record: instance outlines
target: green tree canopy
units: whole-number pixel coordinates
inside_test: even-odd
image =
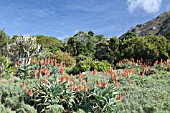
[[[63,46],[63,45],[62,41],[57,39],[58,38],[46,36],[40,35],[36,35],[37,38],[36,39],[39,44],[41,44],[42,48],[50,52],[55,52],[55,51],[64,49]]]
[[[1,30],[0,28],[0,57],[2,54],[2,48],[9,43],[10,37],[5,33],[4,29]]]
[[[67,45],[66,50],[68,52],[73,56],[77,56],[81,54],[82,55],[89,56],[93,57],[95,50],[96,44],[100,41],[98,40],[102,40],[103,37],[98,38],[99,36],[96,37],[92,31],[89,31],[88,33],[81,31],[79,31],[79,32],[75,34],[75,35],[68,38],[66,44]]]

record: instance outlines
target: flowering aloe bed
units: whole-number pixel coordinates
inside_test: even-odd
[[[27,113],[42,112],[81,112],[143,112],[166,112],[170,112],[170,62],[166,61],[157,61],[153,64],[149,62],[143,62],[141,59],[134,63],[134,58],[130,61],[126,59],[118,63],[115,68],[110,68],[110,72],[98,72],[94,68],[94,71],[83,74],[81,73],[77,75],[68,75],[65,70],[67,68],[61,63],[57,64],[55,59],[48,58],[39,60],[35,58],[31,59],[31,64],[27,65],[23,65],[19,61],[15,66],[17,70],[16,76],[20,77],[19,81],[15,83],[0,84],[0,112],[23,112]]]

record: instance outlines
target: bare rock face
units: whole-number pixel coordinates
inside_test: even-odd
[[[142,36],[155,35],[164,35],[169,32],[170,32],[170,10],[169,12],[165,12],[160,15],[157,17],[143,24],[139,24],[134,27],[132,27],[129,31],[134,33],[138,36]]]

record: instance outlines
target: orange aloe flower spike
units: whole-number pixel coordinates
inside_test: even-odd
[[[118,80],[117,81],[116,79],[115,84],[117,87],[119,83],[118,84]]]
[[[29,96],[32,97],[33,95],[32,89],[30,89]]]
[[[26,87],[26,83],[23,82],[22,84],[22,88]]]
[[[27,92],[29,91],[27,87],[24,92],[27,93],[29,93]]]
[[[98,70],[94,69],[93,74],[95,77],[97,75],[97,71]]]
[[[144,71],[142,74],[142,79],[144,79]]]
[[[79,90],[79,86],[76,87],[76,92],[80,91]]]
[[[45,79],[44,77],[43,82],[46,83],[47,81],[46,77]]]
[[[72,82],[71,81],[69,88],[70,86],[70,90],[73,90],[74,87]]]
[[[61,77],[61,82],[65,82],[65,76],[63,74]]]
[[[101,84],[99,79],[98,78],[97,85],[98,86],[102,85]]]
[[[65,76],[66,82],[70,81],[69,80],[69,76]]]
[[[122,95],[119,95],[118,98],[121,102],[122,100]]]
[[[104,89],[105,88],[107,87],[107,83],[106,80],[104,80],[103,85]]]
[[[88,87],[85,83],[84,88],[84,92],[87,92],[88,91]]]

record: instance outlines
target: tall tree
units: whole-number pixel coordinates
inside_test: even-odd
[[[1,31],[0,29],[0,57],[2,54],[2,50],[6,44],[7,45],[8,45],[10,38],[5,32],[3,28]]]
[[[67,45],[67,52],[71,53],[73,57],[74,56],[77,56],[81,54],[81,55],[90,56],[92,57],[94,53],[96,45],[96,44],[98,41],[99,40],[95,37],[93,32],[91,31],[88,32],[88,33],[81,31],[79,31],[79,32],[75,34],[75,35],[68,38],[66,43]]]
[[[46,50],[46,51],[53,52],[54,54],[55,51],[64,49],[63,46],[64,48],[62,41],[57,39],[58,38],[46,36],[41,35],[37,35],[34,37],[38,37],[36,39],[39,44],[41,44],[42,48]]]

